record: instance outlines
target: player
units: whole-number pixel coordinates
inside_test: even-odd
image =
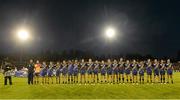
[[[168,59],[166,64],[167,72],[167,83],[169,83],[169,79],[171,79],[171,83],[173,84],[173,76],[172,78],[173,72],[173,67],[171,61],[170,63],[170,59]]]
[[[75,84],[79,83],[78,82],[78,77],[79,69],[78,64],[79,66],[78,61],[79,60],[75,60],[74,66],[73,69],[73,79]]]
[[[61,66],[60,62],[57,62],[56,67],[56,84],[60,84],[60,80],[61,70],[62,66]]]
[[[50,63],[48,67],[47,73],[48,79],[48,83],[47,81],[48,85],[50,82],[50,78],[51,80],[52,85],[53,83],[53,71],[54,65],[52,61],[50,61]]]
[[[108,83],[112,83],[112,72],[113,72],[111,60],[109,58],[107,61],[107,77]]]
[[[48,68],[45,61],[42,63],[42,68],[40,72],[40,74],[42,77],[42,84],[46,84],[47,80],[47,70]]]
[[[39,84],[39,79],[41,67],[41,65],[38,60],[37,61],[34,68],[35,68],[35,75],[34,80],[35,78],[34,82],[35,84]]]
[[[65,60],[63,62],[61,72],[62,70],[62,80],[63,84],[67,84],[67,77],[68,69],[68,65]]]
[[[69,61],[68,68],[68,84],[72,84],[73,82],[73,66],[74,68],[73,63],[72,61]]]
[[[152,84],[152,66],[151,61],[152,60],[148,59],[146,65],[147,78],[147,83],[151,82]]]
[[[161,83],[164,83],[165,85],[165,65],[163,60],[162,59],[159,65],[160,71],[160,77]]]
[[[124,83],[124,65],[123,58],[120,58],[119,65],[119,81],[120,83]]]
[[[86,79],[87,83],[92,83],[93,81],[92,80],[94,79],[92,73],[93,75],[93,69],[94,65],[91,58],[90,60],[89,58],[89,61],[87,65],[88,66],[87,71],[87,81]]]
[[[100,66],[98,61],[96,59],[93,70],[94,78],[93,76],[94,82],[95,83],[99,83],[99,79],[98,75],[99,71],[99,66]]]
[[[80,83],[83,84],[81,83],[86,83],[86,79],[85,77],[86,71],[86,66],[87,66],[83,58],[80,64]]]
[[[136,60],[133,60],[133,62],[131,66],[132,66],[132,77],[133,83],[137,83],[137,72],[138,70]]]
[[[129,60],[127,60],[124,66],[125,66],[125,71],[127,84],[129,81],[129,77],[131,82],[130,70],[131,71],[130,67],[130,63]]]
[[[139,71],[139,78],[140,84],[143,83],[144,85],[144,63],[141,61],[138,65],[139,69],[138,73]]]
[[[119,81],[119,70],[117,60],[114,60],[113,63],[112,67],[113,65],[113,84],[120,82]]]
[[[106,65],[104,61],[102,59],[101,66],[101,83],[106,83],[106,74],[107,70],[106,69]]]
[[[158,59],[155,59],[153,64],[154,74],[154,83],[159,82],[160,82],[159,73],[159,64],[157,60]]]

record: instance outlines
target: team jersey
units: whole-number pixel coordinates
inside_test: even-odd
[[[80,71],[81,75],[84,75],[86,72],[86,63],[81,63],[80,66]]]
[[[86,63],[80,63],[80,70],[85,70],[87,65]]]
[[[133,64],[132,67],[132,73],[133,75],[137,75],[137,69],[138,71],[137,66],[137,64]]]
[[[46,64],[42,64],[42,68],[40,72],[41,77],[42,76],[45,76],[47,73],[47,65]]]
[[[165,65],[163,64],[159,64],[160,71],[161,70],[165,70]]]
[[[71,75],[73,74],[73,66],[74,68],[73,64],[69,64],[68,67],[68,74]]]
[[[130,74],[130,69],[131,71],[130,64],[125,63],[127,64],[124,65],[125,69],[125,73],[128,74]]]
[[[113,66],[113,72],[114,74],[118,74],[119,70],[118,65],[119,64],[115,63],[111,66]]]
[[[167,73],[168,75],[172,75],[173,71],[173,67],[171,63],[167,64],[166,63]]]
[[[74,64],[73,73],[74,75],[78,75],[78,70],[79,72],[78,65],[76,64]]]
[[[112,70],[113,65],[112,64],[108,64],[107,67],[107,72],[110,76],[112,74],[113,68]]]
[[[61,70],[62,66],[60,65],[56,65],[56,76],[59,76],[60,74],[61,72],[62,74]]]
[[[166,63],[165,66],[168,71],[168,69],[172,70],[172,64],[170,63]]]
[[[140,76],[144,76],[144,69],[145,68],[141,67],[139,69],[139,74]]]
[[[159,64],[154,64],[152,65],[154,70],[154,75],[159,75]]]
[[[88,66],[87,71],[88,74],[92,74],[93,73],[93,69],[94,65],[93,63],[88,63],[87,66]]]
[[[95,63],[97,64],[94,64],[93,74],[94,72],[94,74],[98,74],[99,70],[99,64]]]
[[[160,65],[159,63],[160,73],[161,75],[165,75],[165,65],[161,63]]]
[[[64,64],[61,70],[63,75],[66,75],[68,71],[68,70],[67,66],[69,65]]]
[[[137,65],[137,70],[139,70],[143,65],[142,66],[139,62]]]
[[[53,71],[54,65],[49,65],[47,72],[48,76],[52,76],[53,75]]]
[[[101,64],[101,74],[104,75],[106,74],[106,64]]]
[[[119,73],[122,74],[124,73],[124,68],[125,70],[124,63],[122,61],[119,65]]]
[[[34,66],[35,70],[35,73],[40,73],[41,69],[41,64],[35,64],[35,68]]]
[[[159,68],[158,64],[153,63],[155,64],[151,65],[153,66],[154,71],[159,70]]]
[[[146,69],[147,74],[148,73],[152,73],[152,68],[151,64],[147,64]]]
[[[154,72],[159,71],[159,64],[153,64]]]

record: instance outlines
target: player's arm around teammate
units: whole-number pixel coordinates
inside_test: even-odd
[[[46,84],[47,78],[46,80],[47,75],[46,77],[47,73],[47,66],[45,60],[42,64],[42,69],[41,67],[40,75],[42,78],[42,84]]]
[[[143,83],[144,85],[144,72],[145,68],[144,70],[144,65],[143,61],[141,61],[138,66],[139,66],[139,72],[138,70],[139,74],[139,80],[140,84]]]
[[[162,59],[159,65],[160,69],[160,77],[161,83],[165,83],[165,65],[163,60]]]
[[[119,68],[117,67],[119,67],[116,59],[115,61],[114,59],[113,64],[113,84],[120,82],[118,81],[119,77]]]
[[[85,61],[84,60],[83,58],[80,64],[80,83],[82,84],[86,83],[86,76],[85,78],[86,71],[86,67],[87,65]]]
[[[152,84],[152,66],[151,61],[152,60],[148,59],[146,64],[146,68],[147,78],[147,83],[151,82]]]
[[[130,64],[129,60],[126,60],[125,67],[125,72],[127,84],[129,81],[129,77],[131,82],[130,71]]]
[[[106,83],[106,65],[104,61],[102,59],[101,64],[101,83]]]
[[[61,66],[60,62],[57,62],[56,67],[56,84],[60,84],[60,79],[61,81],[60,77],[61,71]]]
[[[125,64],[124,66],[125,62],[124,64],[122,57],[119,62],[119,83],[124,83],[124,70],[125,70],[124,68]]]
[[[133,60],[132,69],[132,79],[133,83],[137,83],[137,64],[136,60]]]
[[[93,70],[94,78],[94,83],[99,83],[100,79],[99,75],[98,77],[99,72],[99,68],[100,66],[99,61],[96,60],[94,66]]]
[[[154,75],[154,83],[158,83],[157,82],[159,83],[160,82],[159,71],[159,61],[158,63],[157,59],[155,59],[153,64],[152,67],[153,65]]]
[[[168,59],[167,62],[166,66],[167,68],[167,83],[169,83],[169,79],[171,79],[171,83],[173,84],[173,66],[171,62],[170,63],[170,59]]]
[[[79,65],[77,60],[75,60],[73,71],[73,79],[75,84],[78,84],[78,77],[79,69]]]

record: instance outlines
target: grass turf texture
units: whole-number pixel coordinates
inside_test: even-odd
[[[129,83],[130,84],[119,84],[121,85],[116,84],[110,85],[111,84],[106,84],[86,85],[75,85],[71,84],[64,85],[60,84],[40,85],[27,85],[27,79],[25,78],[13,78],[13,85],[11,86],[4,86],[3,84],[3,80],[4,80],[2,75],[0,75],[0,99],[136,99],[180,99],[180,73],[174,73],[174,84],[146,84],[133,85]]]

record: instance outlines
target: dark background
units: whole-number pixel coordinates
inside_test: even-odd
[[[47,54],[47,52],[52,53],[61,54],[75,50],[78,50],[78,52],[82,52],[99,56],[104,55],[125,55],[130,54],[151,55],[157,57],[177,57],[178,50],[180,50],[180,38],[180,17],[179,8],[180,0],[0,0],[0,55],[12,55],[16,56],[22,49],[25,54]],[[17,42],[14,36],[15,32],[13,31],[19,26],[24,26],[29,28],[34,39],[21,43]],[[104,30],[106,26],[111,26],[115,27],[118,35],[115,39],[109,42],[103,36]]]

